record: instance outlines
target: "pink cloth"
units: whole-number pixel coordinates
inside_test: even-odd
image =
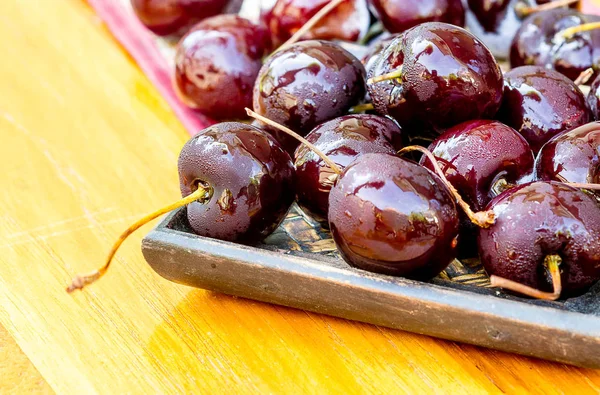
[[[142,70],[163,96],[187,130],[192,135],[214,122],[205,116],[188,108],[179,101],[171,82],[171,71],[166,60],[163,55],[158,49],[154,40],[154,36],[141,24],[132,10],[123,6],[122,0],[87,0],[90,5],[104,22],[113,35],[134,59]]]

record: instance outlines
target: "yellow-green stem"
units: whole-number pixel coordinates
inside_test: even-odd
[[[553,292],[544,292],[528,286],[505,278],[494,275],[490,276],[491,285],[494,287],[499,287],[528,296],[539,299],[555,301],[560,297],[562,290],[561,276],[559,267],[562,262],[562,258],[558,255],[552,254],[545,257],[544,263],[550,275],[553,286]]]
[[[145,216],[130,226],[121,234],[110,250],[103,266],[102,267],[87,274],[77,276],[73,279],[71,284],[67,288],[67,292],[71,293],[77,290],[82,290],[84,287],[93,283],[102,277],[108,270],[115,255],[119,248],[128,236],[144,225],[164,214],[176,209],[187,205],[192,202],[209,198],[212,193],[212,189],[198,186],[198,189],[189,195],[171,204]]]
[[[369,84],[373,84],[377,83],[394,79],[398,79],[402,77],[403,73],[402,67],[399,67],[399,68],[391,72],[382,75],[369,78],[367,82]]]
[[[580,33],[593,30],[600,29],[600,22],[590,22],[592,23],[581,24],[583,25],[574,26],[563,30],[558,34],[561,34],[563,38],[567,39],[572,37],[577,34]]]

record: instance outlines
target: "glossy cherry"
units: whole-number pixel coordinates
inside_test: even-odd
[[[351,265],[368,271],[424,280],[434,277],[447,267],[455,257],[459,225],[457,209],[450,193],[439,177],[416,163],[390,154],[366,154],[360,156],[346,168],[331,191],[329,199],[329,223],[332,235],[343,258]]]
[[[495,56],[502,59],[508,58],[510,50],[511,43],[516,33],[520,27],[524,18],[532,14],[537,7],[554,2],[546,0],[468,0],[468,7],[466,19],[466,26],[472,33],[483,41],[490,49]],[[576,3],[571,5],[571,7],[577,7]]]
[[[489,201],[506,189],[532,180],[534,165],[534,155],[527,141],[512,128],[496,121],[483,120],[465,122],[450,129],[436,139],[429,147],[447,179],[458,191],[466,202],[476,211],[484,210]],[[461,255],[473,255],[476,248],[476,228],[461,210],[461,232],[460,245]],[[434,170],[430,161],[425,156],[419,162],[431,170]]]
[[[269,134],[249,125],[233,122],[228,122],[215,125],[204,130],[187,142],[180,153],[178,164],[181,192],[184,197],[200,186],[211,191],[209,200],[202,202],[195,202],[188,205],[187,215],[192,228],[198,235],[244,243],[253,243],[261,240],[273,232],[284,218],[295,198],[295,185],[293,164],[290,157]]]
[[[338,45],[327,41],[309,40],[297,43],[270,56],[260,71],[254,86],[253,105],[255,112],[289,128],[304,136],[318,125],[331,119],[344,115],[351,106],[358,103],[365,95],[365,70],[359,60]],[[291,154],[298,145],[297,141],[273,130],[272,132]]]
[[[522,66],[507,72],[504,76],[504,96],[502,106],[497,116],[500,121],[512,127],[524,136],[536,154],[543,145],[554,136],[562,132],[587,123],[591,120],[591,115],[585,101],[585,97],[581,91],[573,82],[563,75],[555,71],[538,66]]]
[[[202,21],[183,37],[178,44],[175,60],[175,86],[180,97],[185,104],[215,119],[238,119],[245,116],[244,108],[252,104],[252,88],[262,64],[262,58],[268,53],[270,42],[268,31],[263,27],[256,25],[245,19],[234,15],[220,15]]]
[[[136,15],[145,26],[154,33],[158,35],[167,35],[185,32],[194,24],[204,19],[218,14],[224,11],[228,3],[228,0],[131,0],[131,4]]]
[[[370,43],[366,54],[362,57],[361,61],[365,67],[366,72],[368,74],[370,70],[377,62],[380,56],[386,47],[396,38],[402,33],[392,34],[383,33],[376,39]]]
[[[346,0],[329,13],[305,34],[301,39],[341,40],[354,42],[364,37],[369,28],[370,20],[366,0]],[[271,10],[263,15],[263,20],[273,35],[273,39],[277,44],[281,44],[287,40],[295,33],[331,0],[317,0],[313,1],[299,0],[277,0]]]
[[[474,35],[481,39],[496,57],[503,59],[508,57],[511,41],[521,24],[521,20],[515,10],[515,6],[520,3],[535,3],[535,1],[511,0],[468,0],[468,9],[466,15],[466,26]]]
[[[590,87],[586,100],[588,107],[592,114],[593,120],[600,120],[600,75],[593,80],[593,81]]]
[[[493,200],[487,207],[497,213],[496,223],[487,229],[479,229],[479,250],[482,264],[488,274],[502,277],[538,290],[548,292],[552,291],[552,283],[549,278],[547,264],[548,257],[558,257],[563,297],[581,294],[600,279],[600,209],[595,201],[582,191],[561,183],[553,182],[534,182],[510,189]]]
[[[570,9],[555,9],[534,14],[525,19],[512,42],[510,53],[510,63],[512,68],[525,65],[536,65],[554,69],[574,80],[584,71],[590,67],[597,71],[600,66],[600,30],[595,30],[578,33],[568,39],[559,33],[568,28],[591,22],[600,21],[600,16],[585,15]]]
[[[169,212],[187,206],[187,218],[193,230],[199,235],[243,243],[253,243],[261,240],[274,231],[285,216],[294,200],[294,170],[290,157],[273,137],[267,133],[244,123],[229,122],[215,125],[203,130],[185,144],[179,156],[178,167],[182,198],[145,216],[128,227],[112,246],[103,266],[89,273],[74,277],[67,289],[69,293],[82,289],[100,279],[108,270],[118,249],[131,234],[149,222]]]
[[[384,153],[393,154],[402,147],[401,129],[390,119],[374,115],[359,114],[340,117],[318,126],[306,136],[307,140],[313,144],[342,170],[350,163],[360,155],[368,153]],[[295,152],[295,162],[297,185],[297,201],[300,207],[312,217],[326,225],[329,205],[329,193],[337,177],[335,172],[321,158],[305,145],[300,145]]]
[[[417,1],[405,0],[369,0],[370,7],[374,14],[380,19],[386,30],[393,33],[399,33],[425,22],[444,22],[459,26],[464,26],[465,20],[465,10],[461,0],[421,0]]]
[[[404,129],[411,130],[431,129],[438,132],[467,120],[492,118],[501,104],[503,76],[497,62],[487,48],[475,37],[464,29],[445,23],[431,22],[422,24],[406,32],[391,42],[385,49],[374,66],[370,69],[368,89],[375,108],[380,114],[391,116],[397,120]]]
[[[575,183],[600,183],[600,123],[594,122],[561,134],[555,137],[543,146],[536,159],[536,173],[539,180]]]

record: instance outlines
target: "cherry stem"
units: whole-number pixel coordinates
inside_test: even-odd
[[[351,114],[361,113],[366,111],[370,111],[374,109],[374,105],[371,103],[362,103],[364,104],[359,104],[350,108],[348,111]]]
[[[71,293],[77,290],[81,290],[86,286],[95,282],[103,276],[107,271],[117,251],[128,236],[144,225],[164,214],[176,209],[187,205],[195,201],[204,200],[208,199],[212,194],[212,189],[198,186],[198,189],[189,195],[171,204],[145,216],[126,229],[119,237],[110,250],[106,259],[104,266],[90,273],[74,277],[71,284],[67,287],[66,292]]]
[[[550,10],[566,6],[569,6],[580,2],[580,0],[560,0],[544,4],[533,7],[525,6],[520,3],[515,7],[515,11],[520,18],[524,18],[534,13]]]
[[[390,80],[395,79],[401,78],[403,74],[402,66],[400,66],[400,67],[393,71],[382,75],[369,78],[367,81],[368,84],[372,84]]]
[[[322,19],[326,16],[339,5],[346,0],[332,0],[322,8],[311,18],[283,44],[279,47],[277,51],[287,48],[297,42],[311,29]]]
[[[594,74],[594,70],[593,68],[589,68],[580,73],[580,74],[576,79],[574,82],[577,85],[583,85],[587,83],[593,75]]]
[[[571,186],[575,188],[587,189],[592,190],[600,190],[600,184],[592,183],[579,183],[567,182],[563,182],[566,184]]]
[[[342,171],[336,163],[334,162],[321,151],[316,147],[301,136],[287,127],[256,113],[248,108],[245,108],[246,111],[249,116],[264,123],[281,131],[289,135],[299,141],[310,149],[322,159],[332,170],[332,171],[338,175],[341,175]]]
[[[534,298],[553,301],[558,299],[561,295],[562,289],[561,277],[559,267],[562,262],[562,258],[559,255],[554,254],[545,256],[544,263],[550,275],[553,286],[553,292],[544,292],[528,286],[505,278],[494,275],[490,276],[491,285],[494,287],[499,287],[526,295]]]
[[[562,31],[558,33],[561,34],[563,38],[567,39],[572,37],[577,34],[580,33],[588,31],[595,30],[600,28],[600,22],[590,22],[592,23],[587,23],[572,27],[562,30]]]
[[[509,183],[505,178],[501,178],[496,181],[496,182],[492,184],[491,190],[496,196],[507,190],[512,188],[516,185]]]
[[[487,211],[473,212],[468,203],[465,202],[459,193],[447,179],[444,173],[440,167],[437,160],[429,150],[420,146],[413,145],[405,147],[398,152],[399,156],[409,152],[418,151],[425,155],[431,162],[436,172],[451,192],[457,203],[463,210],[470,220],[476,225],[482,228],[488,228],[495,223],[496,216],[493,211],[489,210]]]

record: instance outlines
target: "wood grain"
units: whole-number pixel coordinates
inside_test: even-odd
[[[419,392],[518,393],[526,390],[535,393],[597,393],[600,389],[600,372],[573,368],[411,334],[221,295],[171,284],[154,274],[140,255],[141,232],[130,239],[119,254],[114,268],[103,280],[85,292],[70,296],[63,289],[72,274],[92,269],[101,262],[111,241],[130,221],[178,196],[176,157],[187,135],[161,98],[127,56],[119,48],[81,0],[5,0],[0,2],[0,49],[5,61],[0,63],[0,128],[1,188],[0,255],[0,321],[49,386],[58,393],[224,393],[272,392],[277,393],[399,393]],[[21,380],[22,365],[9,362],[0,371],[3,386]],[[10,343],[16,359],[23,358],[14,343]],[[32,384],[19,387],[24,393]],[[30,382],[40,382],[33,374]],[[0,334],[2,345],[8,339]]]

